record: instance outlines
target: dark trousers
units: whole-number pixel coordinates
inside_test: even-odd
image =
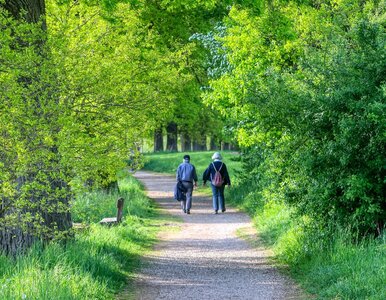
[[[193,183],[191,182],[186,181],[182,181],[183,186],[187,189],[186,196],[186,201],[179,201],[181,202],[181,206],[183,210],[190,210],[192,205],[192,199]]]
[[[225,210],[225,206],[224,193],[225,186],[217,187],[211,184],[212,192],[213,205],[213,209],[216,211],[220,210],[223,211]]]

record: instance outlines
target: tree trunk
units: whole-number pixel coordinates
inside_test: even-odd
[[[15,19],[22,19],[30,23],[35,23],[42,22],[42,28],[46,31],[46,23],[44,18],[45,14],[45,0],[6,0],[4,4],[0,4],[3,8],[9,12]]]
[[[18,192],[12,198],[2,199],[1,207],[0,234],[0,251],[14,256],[30,247],[37,239],[45,241],[58,237],[62,238],[68,235],[72,226],[71,216],[69,212],[69,200],[72,194],[62,175],[66,172],[60,166],[60,155],[55,146],[45,146],[45,136],[34,128],[19,131],[23,134],[21,141],[25,144],[26,152],[32,154],[36,151],[43,151],[31,156],[31,160],[25,167],[24,175],[14,174],[13,180]],[[41,23],[42,29],[46,31],[45,14],[45,0],[6,0],[0,6],[9,12],[15,19],[32,23]],[[29,112],[29,116],[46,124],[51,124],[51,120],[57,117],[53,114],[45,113],[41,110],[40,95],[27,96],[29,101],[32,99],[36,101],[35,110]],[[38,56],[44,57],[43,49],[45,38],[42,34],[32,43],[19,39],[19,48],[15,47],[14,51],[33,45]],[[32,83],[41,80],[38,73],[21,76],[18,82],[23,83],[26,88]],[[13,162],[9,162],[9,170],[13,171]],[[56,128],[52,127],[52,137],[53,141]],[[38,149],[32,147],[36,144],[40,145]],[[28,143],[32,139],[35,143]],[[46,157],[40,153],[46,153]],[[31,144],[32,149],[28,149]]]
[[[178,151],[177,143],[178,139],[177,129],[177,124],[173,122],[170,122],[167,126],[166,131],[167,129],[167,150],[175,152]]]
[[[205,151],[207,150],[206,141],[205,137],[202,137],[202,138],[198,140],[194,140],[193,145],[193,150],[196,151]]]
[[[238,151],[239,149],[237,145],[231,144],[230,145],[230,150],[233,151]]]
[[[181,150],[184,152],[188,152],[192,151],[192,142],[190,137],[186,134],[182,134],[181,137]]]
[[[14,227],[7,227],[0,230],[0,249],[3,253],[11,255],[15,257],[19,253],[30,247],[36,239],[29,233],[27,233],[20,228]]]
[[[154,152],[164,151],[163,143],[163,132],[162,128],[157,128],[154,133]]]
[[[40,235],[45,240],[50,240],[56,236],[58,232],[66,237],[67,236],[71,235],[70,229],[72,228],[72,220],[70,210],[70,200],[72,196],[69,185],[64,181],[60,179],[55,179],[51,178],[51,191],[60,192],[53,200],[49,201],[47,207],[41,212],[44,222],[44,226],[50,230],[46,230],[48,232],[48,236]],[[40,201],[42,199],[37,199]]]
[[[68,185],[60,176],[66,172],[60,166],[58,158],[59,155],[55,149],[50,149],[52,154],[55,158],[44,161],[38,161],[39,167],[44,170],[44,179],[41,178],[42,174],[41,170],[37,171],[31,166],[25,166],[28,168],[24,176],[19,176],[16,180],[17,186],[17,194],[11,199],[2,199],[3,203],[2,208],[7,207],[1,214],[2,219],[0,223],[0,251],[10,255],[15,256],[20,253],[24,252],[37,240],[47,242],[53,239],[64,239],[71,235],[72,220],[69,208],[69,204],[72,194]]]
[[[211,137],[210,142],[210,150],[213,151],[219,150],[221,147],[219,142],[217,142],[215,137]]]
[[[230,150],[230,143],[226,142],[223,142],[221,146],[221,150]]]

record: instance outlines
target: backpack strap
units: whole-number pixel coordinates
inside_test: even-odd
[[[213,166],[215,171],[218,172],[220,171],[223,165],[223,163],[221,163],[221,165],[219,169],[220,170],[217,170],[213,162],[212,163]]]

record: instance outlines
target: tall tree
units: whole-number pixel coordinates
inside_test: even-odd
[[[0,223],[0,249],[7,253],[14,254],[27,248],[37,239],[49,240],[56,236],[67,235],[72,224],[68,208],[70,193],[64,170],[60,170],[60,158],[54,132],[58,130],[56,108],[58,102],[52,95],[52,89],[47,85],[52,74],[46,73],[46,60],[50,54],[46,52],[46,37],[45,4],[44,0],[32,1],[10,1],[0,4],[0,8],[12,15],[16,21],[8,20],[7,25],[13,25],[11,34],[5,37],[12,43],[7,45],[15,54],[16,61],[6,61],[10,57],[3,58],[6,67],[2,72],[13,74],[9,69],[16,66],[19,70],[15,77],[17,81],[10,87],[4,89],[5,93],[2,100],[9,104],[11,115],[17,118],[18,124],[13,120],[7,124],[2,122],[2,128],[4,149],[9,148],[11,140],[15,142],[12,146],[19,150],[10,152],[0,151],[6,162],[3,166],[3,170],[7,175],[7,181],[2,181],[2,190],[12,188],[1,198]],[[19,91],[16,97],[10,94],[14,88]],[[40,92],[41,88],[45,89],[44,96]],[[13,113],[17,107],[17,116]],[[2,115],[3,122],[7,116]],[[1,26],[5,26],[3,18]],[[23,62],[22,55],[26,56]]]
[[[116,178],[117,171],[125,166],[125,160],[137,150],[136,142],[155,124],[154,115],[164,114],[173,91],[171,87],[178,73],[171,56],[160,52],[152,41],[153,37],[142,24],[127,4],[118,4],[121,9],[107,11],[91,3],[64,3],[49,2],[46,22],[48,26],[27,22],[22,18],[10,18],[3,7],[0,19],[2,44],[0,55],[2,64],[0,74],[1,98],[0,113],[0,142],[1,146],[0,185],[2,193],[0,214],[1,236],[0,244],[6,252],[13,253],[25,249],[36,239],[47,240],[67,236],[71,225],[68,203],[76,190],[84,188],[85,182],[92,183],[94,187],[108,187]]]

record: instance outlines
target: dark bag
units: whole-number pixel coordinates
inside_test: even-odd
[[[216,187],[220,187],[224,184],[224,180],[220,172],[221,169],[223,165],[223,162],[221,165],[219,169],[220,170],[216,170],[214,163],[211,164],[213,165],[215,172],[215,174],[211,181],[212,185]]]
[[[186,194],[187,190],[184,185],[183,185],[181,181],[178,181],[176,185],[175,184],[174,193],[174,199],[178,201],[186,201]]]

